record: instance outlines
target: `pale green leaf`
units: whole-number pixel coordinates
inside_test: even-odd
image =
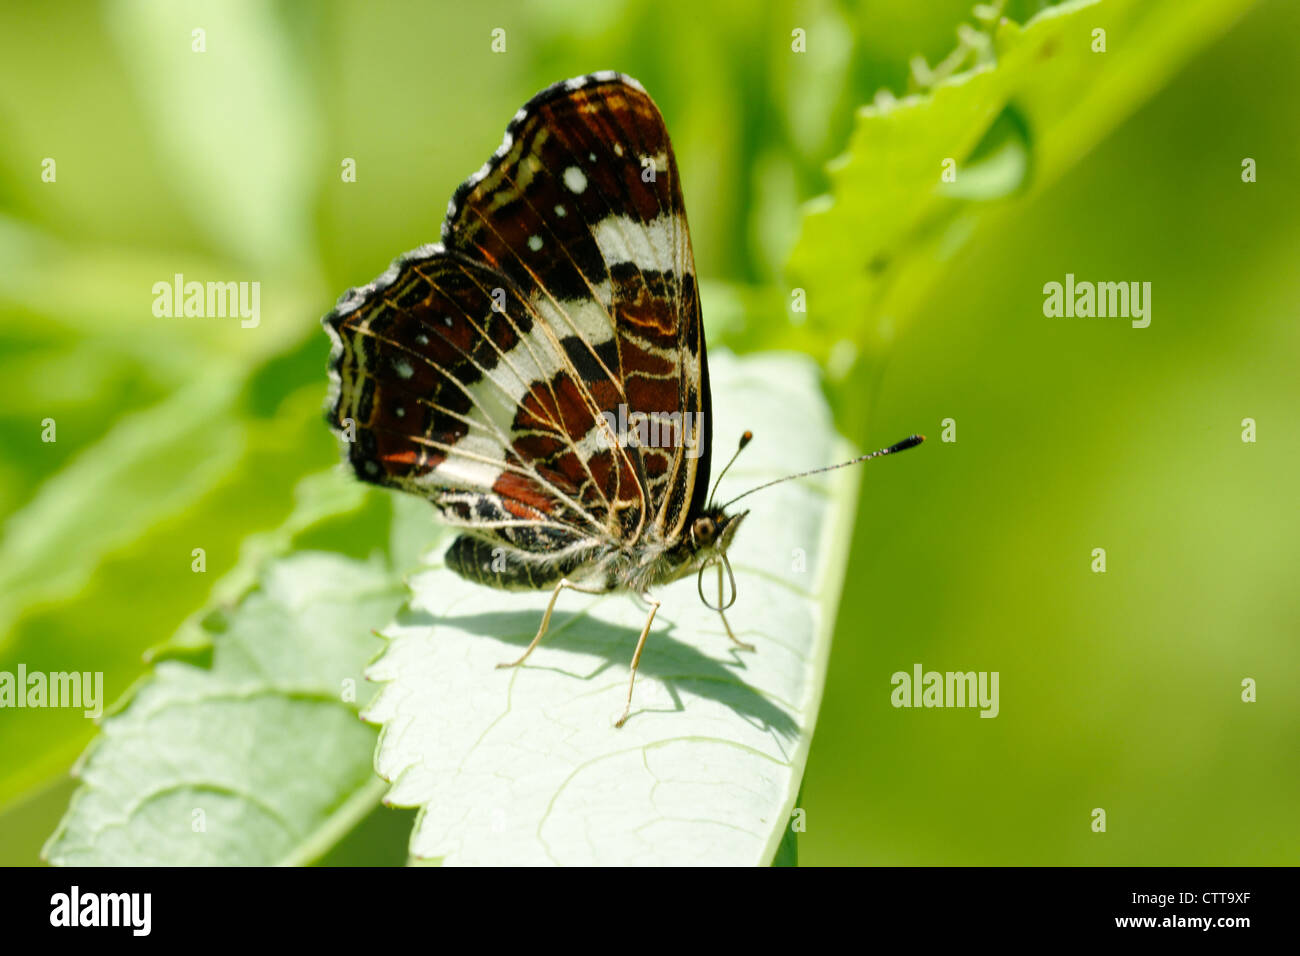
[[[214,586],[210,602],[155,657],[155,667],[103,720],[101,732],[77,764],[81,785],[44,854],[53,863],[95,865],[308,863],[324,857],[369,812],[378,806],[383,790],[372,769],[375,732],[358,720],[358,709],[374,692],[361,673],[381,644],[373,631],[389,620],[405,596],[402,573],[438,536],[425,503],[358,484],[340,468],[303,478],[295,490],[295,508],[279,528],[247,539],[237,566]],[[310,545],[371,555],[367,558],[304,550]]]
[[[229,619],[229,629],[218,641],[210,670],[177,661],[162,661],[121,712],[107,719],[79,774],[84,783],[45,852],[51,862],[70,865],[145,865],[278,863],[312,857],[321,834],[347,830],[335,816],[354,822],[374,805],[370,759],[375,733],[360,722],[344,690],[365,689],[360,670],[377,643],[369,629],[396,609],[401,595],[382,561],[359,562],[330,555],[305,553],[272,564],[262,584]]]
[[[292,395],[272,418],[248,420],[241,416],[237,387],[216,373],[202,376],[158,405],[122,416],[106,433],[89,432],[85,417],[59,420],[59,443],[96,438],[40,486],[34,498],[6,519],[0,544],[0,671],[14,672],[19,663],[70,661],[81,671],[103,672],[106,698],[117,699],[143,670],[141,654],[167,636],[186,615],[205,602],[218,576],[235,565],[244,535],[282,522],[296,481],[307,469],[333,457],[330,440],[318,422],[319,388]],[[0,732],[0,808],[64,772],[88,741],[93,726],[72,709],[9,711]],[[206,573],[193,571],[194,548],[205,549]],[[61,445],[40,445],[38,434],[29,440],[36,451]]]
[[[662,603],[641,663],[630,720],[619,730],[613,726],[625,700],[629,660],[646,612],[631,596],[563,593],[547,639],[521,669],[497,670],[496,664],[516,657],[535,633],[548,594],[491,592],[436,565],[412,579],[412,601],[386,633],[391,643],[367,674],[385,686],[365,717],[383,725],[375,766],[393,784],[386,803],[423,808],[411,844],[412,857],[454,864],[771,863],[787,831],[819,707],[859,475],[842,471],[780,485],[745,501],[752,510],[730,551],[740,595],[728,615],[739,639],[755,644],[756,652],[740,651],[729,642],[717,614],[700,604],[694,575],[656,592]],[[710,356],[715,412],[715,469],[746,427],[757,435],[723,486],[733,494],[771,477],[829,462],[846,451],[832,429],[811,361],[770,354],[741,362],[720,351]]]

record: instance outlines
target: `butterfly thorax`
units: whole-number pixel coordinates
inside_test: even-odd
[[[607,567],[606,590],[627,590],[640,593],[686,576],[725,553],[747,512],[727,516],[720,508],[708,509],[689,522],[683,534],[671,542],[648,541],[644,544],[621,549],[615,554]]]

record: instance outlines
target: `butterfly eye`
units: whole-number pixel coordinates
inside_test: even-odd
[[[706,546],[712,543],[715,537],[717,529],[714,521],[706,517],[700,517],[694,522],[692,528],[692,536],[697,546]]]

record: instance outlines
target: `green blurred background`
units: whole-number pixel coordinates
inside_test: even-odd
[[[968,0],[777,3],[553,0],[528,4],[256,3],[8,3],[0,11],[0,484],[0,670],[103,670],[110,701],[148,671],[141,654],[186,627],[251,535],[282,524],[298,480],[335,462],[334,442],[319,420],[327,343],[316,321],[342,290],[376,276],[396,254],[435,238],[448,195],[495,148],[507,118],[534,91],[561,78],[610,67],[638,76],[663,109],[679,156],[712,346],[800,348],[827,362],[828,393],[846,435],[873,448],[918,430],[933,441],[895,463],[867,468],[824,703],[803,789],[802,864],[1296,864],[1300,838],[1299,590],[1300,192],[1297,188],[1300,4],[1217,2],[1085,5],[1083,16],[1109,26],[1109,51],[1075,77],[1047,57],[1017,96],[1029,119],[1029,174],[1013,190],[964,205],[940,257],[914,235],[891,246],[890,296],[831,314],[790,315],[788,261],[834,262],[837,250],[802,225],[803,204],[832,187],[826,164],[848,147],[857,109],[886,87],[899,97],[918,87],[908,61],[941,62],[973,19]],[[67,772],[95,728],[71,711],[0,711],[0,863],[33,863],[72,794]],[[892,709],[889,675],[919,662],[932,669],[1000,671],[1001,714]],[[1153,283],[1152,324],[1044,318],[1042,285],[1065,276]],[[262,323],[153,317],[151,286],[174,275],[262,282]],[[1052,84],[1090,111],[1053,128]],[[846,250],[895,223],[864,221],[834,237]],[[899,176],[855,185],[894,201],[915,188]],[[1047,4],[1011,1],[1003,12],[1021,22]],[[191,573],[191,548],[206,548],[207,573]],[[1258,681],[1258,703],[1240,702],[1244,677]],[[942,419],[956,419],[957,442],[938,442]],[[1094,547],[1107,549],[1107,574],[1090,572]],[[1090,831],[1092,808],[1107,809],[1107,833]],[[1258,421],[1258,443],[1240,441],[1244,417]],[[1242,158],[1258,162],[1258,183],[1241,182]],[[40,442],[42,419],[57,420],[57,443]],[[356,159],[357,183],[340,181],[342,158]],[[791,29],[806,30],[807,53],[791,52]],[[506,53],[490,51],[492,29],[506,29]],[[192,28],[205,29],[206,53],[191,51]],[[44,158],[56,159],[57,182],[41,181]]]

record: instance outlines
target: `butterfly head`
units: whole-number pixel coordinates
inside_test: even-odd
[[[728,515],[719,506],[707,510],[693,521],[689,532],[692,548],[699,557],[707,557],[725,553],[741,523],[747,514],[748,510]]]
[[[718,477],[709,499],[709,503],[691,525],[689,533],[689,544],[698,567],[697,588],[704,603],[715,610],[724,611],[736,601],[736,589],[734,576],[726,553],[735,534],[748,511],[727,514],[725,509],[740,499],[753,493],[783,482],[856,464],[915,447],[924,441],[924,436],[913,435],[889,447],[836,464],[789,475],[766,482],[739,495],[721,505],[714,504],[714,496],[723,476],[753,437],[752,432],[746,431],[742,435],[737,449]],[[730,584],[730,599],[725,600],[720,577],[718,600],[716,605],[705,596],[703,579],[706,568],[715,563],[725,572]]]
[[[727,551],[748,510],[730,514],[725,513],[721,507],[709,507],[692,522],[689,533],[689,541],[695,561],[698,565],[697,587],[702,601],[712,609],[723,611],[736,601],[736,585],[727,555]],[[720,576],[718,599],[716,604],[704,594],[704,573],[714,563],[724,570],[730,584],[729,599],[724,597]]]

